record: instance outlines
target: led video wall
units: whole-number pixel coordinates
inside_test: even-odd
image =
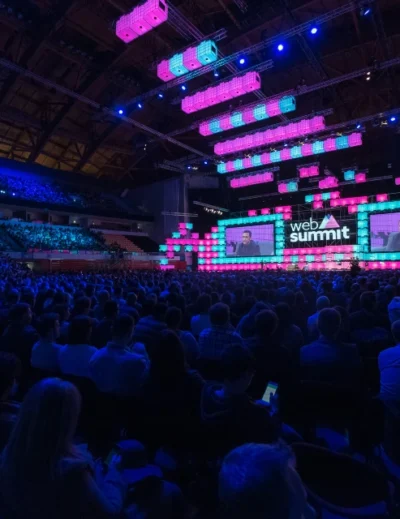
[[[328,197],[317,201],[325,204],[317,211],[313,210],[315,201],[309,198],[310,206],[300,212],[289,206],[251,210],[248,216],[219,220],[203,238],[193,231],[193,223],[181,223],[178,230],[159,248],[165,255],[160,264],[161,269],[174,268],[174,261],[189,253],[198,252],[198,270],[203,271],[252,270],[268,269],[307,270],[350,269],[351,259],[359,259],[361,267],[368,269],[385,269],[400,268],[400,201],[388,201],[388,195],[377,195],[373,197],[361,197],[349,205],[347,199],[341,199],[339,194],[333,200]],[[346,200],[346,205],[340,202]]]

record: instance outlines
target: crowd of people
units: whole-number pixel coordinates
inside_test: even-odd
[[[22,224],[0,224],[0,232],[3,236],[0,239],[0,250],[6,251],[10,251],[10,245],[7,241],[7,236],[11,237],[14,242],[25,251],[40,251],[59,250],[82,251],[103,251],[108,250],[103,235],[99,232],[79,227],[54,226],[47,224]],[[3,243],[5,248],[1,248]]]
[[[0,518],[91,518],[104,517],[156,518],[314,518],[326,507],[332,511],[383,506],[382,518],[394,503],[385,466],[372,467],[365,462],[384,439],[383,426],[386,406],[396,418],[400,407],[400,274],[387,271],[367,274],[292,272],[213,273],[136,271],[36,275],[2,257],[0,268]],[[382,455],[400,465],[400,450],[392,433]]]
[[[117,208],[113,200],[98,193],[92,190],[78,189],[71,186],[63,185],[53,180],[50,180],[45,177],[0,173],[0,200],[2,195],[29,202],[30,201],[37,203],[90,209],[97,210],[117,210],[121,213],[121,208]]]

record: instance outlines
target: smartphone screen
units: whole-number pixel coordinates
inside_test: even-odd
[[[262,398],[263,401],[267,403],[270,403],[271,397],[277,392],[278,388],[278,384],[273,382],[269,382],[267,385],[266,389]]]

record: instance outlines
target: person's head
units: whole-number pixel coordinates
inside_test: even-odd
[[[316,308],[318,312],[326,308],[329,308],[330,306],[330,301],[328,297],[324,296],[321,296],[317,299],[316,304]]]
[[[73,311],[73,315],[88,315],[90,311],[91,305],[91,299],[88,297],[85,296],[78,298],[75,303]]]
[[[151,366],[150,371],[152,375],[159,379],[165,380],[168,379],[173,383],[177,376],[180,376],[184,374],[186,370],[186,363],[184,349],[183,345],[181,341],[174,331],[170,330],[166,330],[161,333],[160,339],[154,344],[149,353],[151,362]]]
[[[252,232],[249,230],[244,230],[242,234],[242,243],[245,245],[249,244],[251,240],[252,236]]]
[[[221,302],[229,306],[232,304],[232,298],[230,293],[228,292],[224,292],[221,297]]]
[[[18,303],[20,299],[20,295],[19,291],[15,289],[10,289],[12,290],[9,290],[6,296],[7,305],[10,306],[11,306]]]
[[[54,311],[55,313],[59,315],[59,320],[61,323],[68,320],[70,316],[70,312],[68,304],[59,304],[55,306]]]
[[[203,294],[198,298],[197,303],[197,307],[199,314],[206,314],[209,312],[211,305],[211,296],[208,294]]]
[[[60,335],[60,319],[58,313],[46,313],[48,314],[43,314],[40,318],[37,326],[37,330],[41,338],[52,342],[57,340]]]
[[[278,318],[279,322],[279,327],[284,329],[293,324],[293,312],[287,303],[281,302],[282,303],[278,303],[275,307],[275,312]]]
[[[78,315],[71,320],[68,331],[68,344],[70,345],[89,344],[91,336],[92,330],[92,320],[88,316],[82,315]]]
[[[137,304],[137,297],[136,293],[132,292],[130,292],[127,297],[127,305],[133,307]]]
[[[163,303],[156,303],[153,307],[152,311],[152,315],[157,321],[161,321],[161,322],[165,321],[165,318],[167,310],[167,305]]]
[[[47,378],[34,385],[27,394],[24,399],[14,428],[3,452],[1,464],[1,472],[7,475],[7,481],[2,488],[8,494],[16,499],[21,499],[20,489],[31,489],[33,481],[47,484],[55,477],[60,460],[65,457],[74,455],[73,439],[75,432],[80,411],[81,399],[77,388],[71,383],[55,378]]]
[[[104,312],[104,316],[106,319],[110,319],[112,320],[116,318],[118,314],[119,308],[118,302],[114,300],[110,300],[105,303],[103,311]]]
[[[230,316],[230,310],[228,306],[222,303],[217,303],[210,308],[209,313],[211,324],[215,326],[225,326],[229,324]]]
[[[278,327],[279,321],[276,313],[270,310],[263,310],[258,313],[255,319],[255,331],[257,336],[264,338],[268,338],[272,337]]]
[[[366,291],[361,294],[360,299],[360,305],[361,309],[372,313],[375,307],[376,300],[374,292]]]
[[[296,471],[294,457],[289,447],[283,444],[245,444],[231,451],[224,459],[219,476],[218,490],[223,516],[232,519],[240,519],[244,517],[251,519],[297,519],[301,517],[310,517],[310,509],[306,500],[306,493],[300,477]]]
[[[396,344],[400,343],[400,320],[398,320],[393,322],[391,329],[393,337],[396,342]]]
[[[112,337],[114,342],[121,345],[125,346],[129,345],[132,341],[133,332],[134,328],[134,321],[132,317],[128,315],[121,315],[115,319],[112,332]]]
[[[166,315],[166,323],[169,329],[175,331],[179,330],[180,325],[182,320],[182,311],[178,308],[172,306],[168,308]]]
[[[329,339],[335,339],[338,335],[340,331],[341,327],[341,316],[339,312],[333,308],[325,308],[319,312],[318,319],[318,329],[321,335]]]
[[[6,352],[0,352],[0,401],[6,401],[10,396],[12,392],[15,385],[16,381],[20,374],[21,370],[21,364],[19,359],[14,354]]]
[[[35,299],[36,299],[34,291],[30,288],[25,288],[22,293],[21,295],[20,302],[29,304],[33,309],[35,305]]]
[[[11,307],[9,314],[9,318],[12,324],[19,325],[22,327],[26,326],[30,324],[32,320],[32,313],[30,305],[26,303],[17,303]]]
[[[100,307],[104,307],[105,303],[110,299],[110,295],[108,291],[106,290],[102,290],[98,292],[97,297]]]
[[[225,385],[231,393],[240,394],[245,392],[249,386],[255,373],[255,360],[249,349],[239,345],[235,345],[229,346],[223,351],[221,358],[221,368]]]

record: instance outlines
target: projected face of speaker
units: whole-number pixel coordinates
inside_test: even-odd
[[[226,256],[248,257],[252,257],[274,255],[274,224],[262,224],[243,227],[227,227],[225,232],[226,244]]]
[[[371,252],[400,252],[400,212],[374,214],[370,215],[370,246]]]

